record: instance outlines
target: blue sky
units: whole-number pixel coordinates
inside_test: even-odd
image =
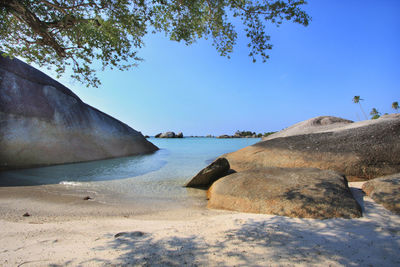
[[[359,106],[352,103],[353,96],[359,95],[363,98],[362,105],[367,114],[374,107],[383,113],[392,113],[391,102],[400,101],[400,17],[398,13],[400,1],[396,0],[329,0],[309,0],[306,10],[312,17],[312,22],[308,27],[287,23],[278,28],[272,25],[268,27],[274,47],[270,52],[271,59],[266,63],[253,63],[248,56],[247,39],[241,34],[231,59],[220,57],[210,41],[202,40],[190,46],[170,41],[161,34],[146,36],[146,47],[141,50],[139,55],[145,59],[137,68],[123,72],[115,70],[98,73],[103,84],[98,88],[88,88],[66,77],[59,79],[87,103],[113,116],[145,134],[153,135],[165,131],[183,131],[184,135],[232,134],[237,130],[248,130],[258,132],[277,131],[303,120],[322,115],[331,115],[353,120],[364,119]]]

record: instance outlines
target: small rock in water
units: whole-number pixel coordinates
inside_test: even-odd
[[[82,199],[84,200],[89,200],[94,199],[92,197],[88,196],[87,196]]]
[[[114,238],[123,237],[128,237],[132,238],[137,237],[141,237],[145,235],[146,233],[139,231],[136,231],[132,232],[121,232],[114,235]]]
[[[27,217],[32,216],[27,212],[23,214],[23,217]]]

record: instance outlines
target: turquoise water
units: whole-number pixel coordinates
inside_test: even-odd
[[[67,188],[69,193],[78,192],[83,192],[92,194],[107,203],[124,201],[126,202],[152,200],[180,200],[189,198],[203,196],[204,192],[200,193],[195,189],[188,189],[183,187],[195,174],[219,156],[225,153],[232,152],[260,141],[258,138],[228,139],[204,138],[162,139],[150,138],[149,140],[161,149],[153,154],[89,162],[12,171],[0,172],[0,186],[46,186],[47,190],[52,190],[63,193]]]

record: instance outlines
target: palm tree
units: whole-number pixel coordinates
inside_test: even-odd
[[[378,119],[380,116],[380,112],[375,108],[373,108],[370,113],[370,115],[373,117],[370,119]]]
[[[399,107],[399,103],[397,101],[392,103],[392,108],[397,111],[398,111]]]
[[[359,104],[360,106],[360,108],[362,112],[364,115],[365,119],[368,119],[361,105],[360,101],[362,101],[364,100],[359,97],[361,96],[355,96],[353,97],[353,101],[355,104]]]

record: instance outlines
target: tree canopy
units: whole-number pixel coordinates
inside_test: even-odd
[[[248,38],[249,55],[253,61],[260,59],[264,62],[269,58],[267,51],[273,48],[266,30],[267,23],[278,26],[286,20],[306,26],[311,19],[301,7],[307,3],[303,0],[196,0],[0,0],[0,51],[9,56],[18,56],[42,66],[47,66],[55,69],[60,77],[68,67],[72,68],[74,78],[88,86],[98,86],[100,82],[93,67],[93,61],[101,61],[103,69],[107,67],[125,70],[137,65],[141,60],[137,53],[144,44],[143,39],[147,33],[164,32],[171,40],[190,44],[201,38],[212,39],[213,43],[220,55],[229,57],[237,41],[236,20],[241,21]]]

